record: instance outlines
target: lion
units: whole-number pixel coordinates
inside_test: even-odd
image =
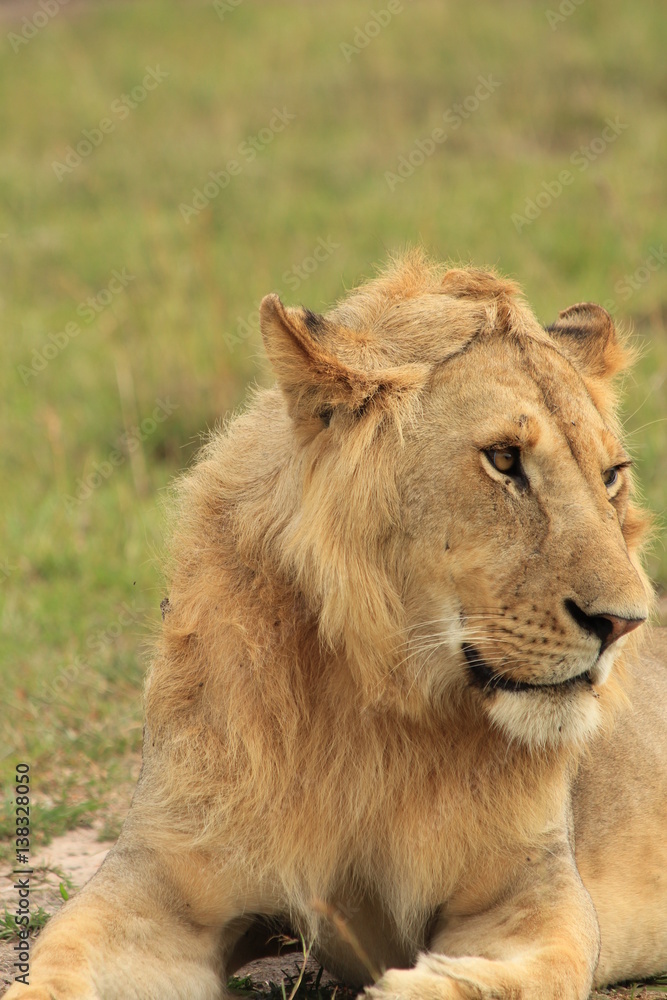
[[[667,641],[659,630],[638,629],[651,613],[651,590],[640,559],[648,521],[632,497],[632,474],[617,415],[617,377],[631,357],[606,310],[591,303],[574,304],[544,329],[514,283],[491,272],[438,265],[417,250],[395,260],[323,316],[268,295],[261,305],[261,332],[278,384],[256,392],[249,408],[215,436],[179,486],[170,548],[169,597],[146,688],[143,764],[121,837],[94,878],[50,921],[34,948],[28,986],[13,984],[8,1000],[211,1000],[225,996],[227,977],[251,958],[269,953],[278,934],[299,936],[332,973],[378,1000],[584,1000],[593,986],[659,973],[667,964]]]

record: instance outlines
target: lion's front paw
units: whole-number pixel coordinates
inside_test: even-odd
[[[99,995],[94,989],[92,983],[79,976],[69,978],[57,970],[50,976],[47,970],[42,969],[38,975],[30,973],[30,984],[26,985],[15,981],[4,996],[2,1000],[100,1000]]]
[[[26,986],[15,982],[4,996],[3,1000],[62,1000],[69,999],[74,997],[83,1000],[89,996],[92,998],[92,994],[74,994],[70,992],[63,993],[58,986],[53,987],[41,985],[35,985],[31,984]]]
[[[409,970],[391,969],[374,985],[365,991],[365,996],[371,1000],[477,1000],[481,995],[478,989],[471,984],[451,979],[447,976],[431,973],[418,967]]]

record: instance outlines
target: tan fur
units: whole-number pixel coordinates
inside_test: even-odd
[[[539,325],[514,284],[484,271],[440,268],[413,251],[321,317],[266,296],[261,329],[278,381],[212,441],[178,488],[172,541],[169,602],[147,690],[143,772],[120,841],[101,871],[46,929],[35,952],[30,989],[12,988],[11,1000],[128,1000],[212,1000],[223,995],[224,978],[280,928],[302,933],[329,967],[354,983],[369,984],[374,997],[584,1000],[592,983],[656,972],[667,964],[667,765],[665,669],[632,632],[600,653],[600,640],[573,615],[646,618],[651,594],[638,557],[646,519],[631,502],[628,470],[608,489],[609,470],[624,463],[612,380],[628,356],[606,312],[588,303],[570,308],[546,331]],[[499,472],[489,455],[511,447],[521,454],[521,476]],[[634,744],[645,708],[657,739]],[[617,804],[638,820],[628,832]]]

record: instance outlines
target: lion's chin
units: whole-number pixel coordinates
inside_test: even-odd
[[[536,749],[560,746],[566,744],[579,744],[587,740],[599,729],[603,719],[596,691],[588,684],[585,689],[582,685],[570,689],[565,693],[554,693],[553,688],[537,689],[533,692],[497,692],[487,700],[484,707],[493,724],[504,732],[509,739],[518,741]]]
[[[463,645],[471,683],[483,694],[485,711],[495,726],[501,729],[509,739],[519,741],[535,749],[580,743],[591,737],[601,725],[602,717],[596,685],[605,680],[609,670],[599,671],[597,666],[556,683],[532,684],[496,674],[486,665],[474,647]]]

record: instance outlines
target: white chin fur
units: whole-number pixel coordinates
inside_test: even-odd
[[[618,654],[626,643],[628,637],[626,634],[619,639],[608,649],[600,656],[590,672],[594,684],[601,685],[605,683],[608,678]]]
[[[602,721],[600,706],[594,689],[588,685],[583,685],[568,693],[547,692],[510,692],[498,690],[489,698],[485,708],[493,723],[505,732],[508,737],[536,749],[586,741],[594,733]]]

